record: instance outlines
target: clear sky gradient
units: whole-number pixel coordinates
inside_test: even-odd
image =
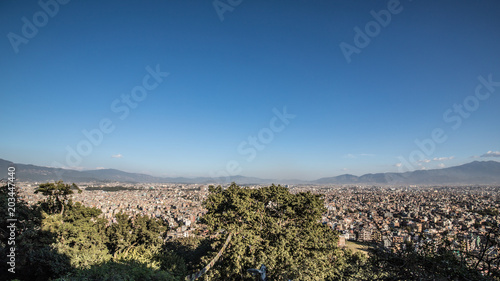
[[[267,178],[311,179],[348,173],[358,175],[371,172],[401,171],[447,167],[477,160],[500,160],[500,1],[488,1],[303,1],[226,1],[172,1],[6,1],[0,2],[0,89],[2,108],[0,115],[0,158],[15,162],[80,169],[112,168],[161,176],[208,176],[234,174]]]

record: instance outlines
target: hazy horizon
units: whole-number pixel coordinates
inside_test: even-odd
[[[9,0],[1,3],[0,18],[2,64],[0,84],[4,107],[1,113],[1,158],[18,163],[87,170],[109,168],[164,177],[211,177],[231,175],[265,178],[308,180],[345,174],[356,175],[449,167],[477,160],[500,160],[500,131],[498,127],[500,100],[500,1],[433,2],[394,0],[376,2],[292,1],[285,3],[264,1],[200,2],[186,1],[110,2],[46,1],[24,3]]]
[[[356,174],[346,173],[325,175],[320,177],[314,178],[278,178],[274,177],[264,178],[259,177],[250,175],[232,175],[229,177],[222,177],[229,181],[233,181],[232,177],[241,177],[254,178],[262,180],[267,180],[288,181],[286,182],[295,181],[301,181],[305,182],[312,181],[340,176],[348,175],[352,175],[358,177],[373,174],[382,173],[386,172],[368,172],[363,174]],[[151,176],[165,178],[173,177],[196,178],[203,178],[207,177],[205,174],[188,176],[183,175],[176,176],[162,175],[158,175],[147,173],[142,173],[135,171],[120,170],[120,169],[102,167],[98,167],[94,169],[78,168],[65,167],[65,169],[82,172],[86,171],[109,170],[116,170],[129,173],[144,174]],[[500,161],[494,160],[483,160],[471,159],[472,160],[463,164],[456,165],[459,166],[469,164],[476,161],[483,162],[493,161],[494,162],[500,163]],[[18,163],[14,162],[15,164],[32,165],[31,163]],[[48,168],[60,168],[56,167],[46,166]],[[0,160],[4,160],[8,161],[10,160],[0,158]],[[441,167],[436,169],[442,169]],[[426,170],[425,168],[420,170]],[[456,167],[455,165],[451,167]]]

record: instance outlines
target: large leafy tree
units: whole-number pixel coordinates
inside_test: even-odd
[[[38,188],[35,191],[35,193],[41,193],[48,197],[45,203],[42,207],[45,207],[46,211],[50,213],[57,211],[60,211],[61,215],[63,215],[66,203],[67,204],[71,202],[68,199],[68,195],[74,194],[73,190],[77,190],[80,194],[82,192],[80,188],[75,184],[66,184],[62,181],[59,181],[55,183],[48,183],[40,184]]]
[[[336,247],[338,236],[328,227],[320,222],[321,216],[325,211],[324,202],[320,195],[304,192],[293,194],[285,187],[274,185],[257,189],[242,188],[234,184],[225,189],[221,187],[210,187],[208,197],[203,203],[208,212],[203,219],[211,232],[219,237],[218,241],[214,244],[214,249],[220,247],[229,233],[233,234],[229,245],[216,265],[203,277],[207,280],[254,280],[247,271],[250,268],[258,268],[262,263],[268,267],[268,280],[336,280],[346,271],[346,253]]]

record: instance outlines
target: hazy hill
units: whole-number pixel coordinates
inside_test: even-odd
[[[257,178],[240,176],[234,176],[230,178],[223,178],[199,177],[195,178],[177,177],[157,177],[149,175],[137,173],[130,173],[114,169],[107,169],[89,170],[81,171],[31,165],[27,164],[14,164],[16,168],[16,176],[19,180],[23,181],[44,182],[52,180],[57,180],[61,179],[66,182],[84,182],[89,181],[108,182],[112,181],[129,182],[145,182],[168,183],[184,183],[182,184],[198,183],[202,184],[209,183],[221,183],[234,181],[240,184],[269,184],[273,182],[272,180],[261,179]],[[7,178],[7,168],[14,163],[0,158],[0,171],[5,171],[4,175],[0,174],[0,178]]]
[[[311,182],[296,181],[292,183],[311,184],[378,184],[382,185],[401,184],[500,184],[500,163],[495,161],[475,161],[463,165],[440,169],[423,170],[401,173],[378,173],[359,176],[347,174],[331,177],[322,178]],[[137,173],[130,173],[114,169],[105,169],[80,171],[23,164],[15,164],[17,178],[22,181],[43,182],[62,179],[67,182],[79,182],[90,181],[107,182],[111,181],[130,182],[184,183],[182,184],[195,183],[203,184],[212,183],[236,182],[241,185],[254,184],[267,184],[284,182],[279,180],[254,178],[255,177],[234,176],[230,178],[221,178],[199,177],[195,178],[175,177],[158,177]],[[7,178],[7,167],[14,163],[0,159],[0,170],[5,172],[0,178]]]
[[[423,170],[401,173],[386,173],[366,174],[361,176],[345,175],[323,178],[313,181],[314,183],[323,184],[500,184],[500,163],[495,161],[476,161],[462,165],[441,169]]]

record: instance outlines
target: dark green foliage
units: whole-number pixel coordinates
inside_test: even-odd
[[[165,271],[152,269],[145,264],[135,261],[124,261],[116,262],[108,261],[106,263],[92,266],[88,269],[78,270],[67,276],[57,280],[61,281],[65,280],[82,281],[134,281],[138,280],[145,281],[181,281],[182,279],[175,277],[171,274]]]
[[[189,236],[191,237],[178,238],[165,244],[163,252],[168,253],[167,257],[163,263],[166,269],[172,267],[172,265],[176,265],[176,270],[179,271],[183,267],[182,264],[184,264],[183,275],[187,275],[188,272],[199,270],[204,266],[202,258],[210,252],[211,248],[211,241],[207,239],[203,239],[199,237]],[[181,260],[179,265],[177,259]]]
[[[70,184],[64,184],[63,181],[59,181],[55,183],[50,183],[40,184],[38,188],[35,191],[35,193],[41,193],[49,198],[40,205],[44,211],[50,214],[55,212],[59,212],[63,214],[65,206],[68,202],[68,195],[73,194],[73,190],[78,190],[79,194],[82,192],[76,184],[68,185]]]
[[[67,197],[76,186],[59,182],[55,184],[49,183],[40,185],[37,191],[46,195],[47,199],[32,208],[26,205],[21,199],[16,202],[16,216],[18,220],[16,234],[16,275],[7,275],[6,261],[7,249],[6,240],[8,233],[0,230],[0,255],[1,267],[0,280],[7,280],[15,278],[22,280],[46,280],[75,272],[80,272],[100,264],[110,262],[118,246],[127,250],[116,255],[117,259],[128,263],[130,272],[152,276],[153,280],[162,280],[163,276],[172,277],[167,273],[154,270],[159,268],[163,238],[166,228],[162,221],[140,216],[134,219],[124,215],[120,215],[121,221],[125,221],[125,226],[121,229],[115,224],[109,226],[107,221],[101,217],[101,210],[84,206],[79,202],[73,203]],[[0,191],[0,212],[7,214],[7,187],[2,187]],[[115,237],[121,233],[131,233],[130,239],[124,241]],[[0,222],[2,229],[6,229],[7,223],[4,216]],[[114,268],[125,267],[121,265],[108,265]],[[154,275],[161,279],[153,279]]]
[[[126,260],[136,260],[147,263],[153,266],[159,267],[158,258],[163,242],[167,227],[163,221],[155,218],[151,218],[144,216],[139,216],[132,218],[127,215],[122,213],[115,214],[116,222],[112,224],[107,228],[106,233],[109,238],[108,247],[115,260],[125,259]]]
[[[408,245],[407,250],[400,250],[394,253],[383,249],[377,248],[373,249],[369,261],[365,266],[363,270],[368,273],[368,278],[363,280],[437,280],[467,280],[471,281],[494,280],[494,279],[482,276],[478,271],[470,269],[466,264],[459,260],[453,252],[443,247],[423,249],[417,252]]]
[[[107,220],[99,217],[101,210],[94,208],[85,207],[80,202],[74,204],[70,203],[65,205],[67,210],[63,215],[59,214],[53,214],[51,215],[44,213],[44,219],[42,223],[42,230],[53,234],[57,238],[57,242],[52,244],[60,253],[63,253],[70,258],[72,266],[76,268],[85,268],[97,263],[105,262],[111,257],[105,243],[108,239],[105,232]]]
[[[287,188],[275,185],[258,189],[242,188],[233,184],[226,189],[211,187],[209,196],[203,204],[208,211],[203,220],[214,234],[219,234],[219,238],[213,245],[216,250],[221,246],[228,233],[234,233],[233,237],[221,260],[205,276],[205,280],[254,280],[246,270],[265,264],[269,269],[269,280],[332,280],[340,277],[346,265],[342,262],[345,254],[337,248],[337,235],[328,227],[320,223],[321,215],[325,210],[324,203],[320,195],[315,195],[308,192],[295,194],[291,194]]]
[[[132,219],[128,215],[121,213],[115,214],[116,222],[112,224],[107,228],[106,233],[109,238],[108,247],[110,249],[110,253],[115,257],[119,254],[123,252],[133,244],[137,238],[137,235],[131,231],[132,229]]]
[[[160,269],[172,273],[173,275],[181,278],[187,275],[189,271],[186,265],[185,258],[186,257],[182,257],[174,252],[169,250],[164,250],[158,255],[158,259],[160,262]]]
[[[50,278],[57,278],[71,269],[70,260],[66,255],[57,252],[55,248],[50,245],[56,241],[56,236],[51,233],[41,229],[41,224],[43,218],[39,208],[30,208],[23,200],[19,200],[19,195],[16,188],[14,197],[18,199],[15,206],[15,217],[17,220],[15,234],[15,245],[7,245],[10,233],[7,229],[8,200],[9,194],[8,186],[1,186],[0,191],[0,226],[0,280],[8,280],[16,278],[20,280],[46,280]],[[16,270],[15,274],[7,272],[7,254],[12,246],[16,248]]]

